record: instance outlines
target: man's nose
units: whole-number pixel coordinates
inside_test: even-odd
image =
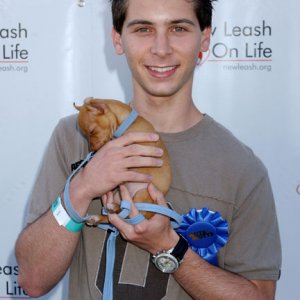
[[[151,52],[154,54],[162,57],[168,55],[172,53],[172,49],[170,41],[170,38],[166,32],[160,32],[162,33],[157,32],[155,37],[153,41],[153,44],[151,48]]]

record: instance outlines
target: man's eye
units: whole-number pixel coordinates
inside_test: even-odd
[[[135,31],[143,33],[150,32],[150,29],[145,27],[140,27],[142,28],[139,28]]]
[[[186,31],[185,28],[184,28],[180,26],[176,26],[174,27],[173,27],[172,31],[177,32],[185,32]]]

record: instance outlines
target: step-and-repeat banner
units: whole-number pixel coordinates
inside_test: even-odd
[[[111,20],[108,0],[88,0],[84,1],[72,0],[0,0],[0,90],[1,94],[0,125],[1,142],[0,153],[1,160],[0,191],[1,216],[0,221],[0,299],[26,299],[26,294],[17,283],[18,268],[14,253],[15,241],[24,224],[24,218],[28,205],[28,197],[46,145],[51,133],[59,118],[75,112],[72,103],[79,103],[86,97],[114,98],[126,101],[131,98],[131,82],[125,59],[115,55],[110,36]],[[300,232],[298,222],[300,211],[300,64],[299,60],[300,38],[299,32],[300,24],[300,4],[298,0],[275,1],[232,0],[226,1],[219,0],[215,7],[215,13],[210,51],[204,55],[202,63],[196,70],[193,95],[198,107],[229,128],[235,135],[252,148],[268,168],[274,191],[279,220],[283,250],[282,276],[278,284],[277,299],[299,300],[299,264]],[[67,291],[66,277],[55,290],[40,299],[66,299]]]

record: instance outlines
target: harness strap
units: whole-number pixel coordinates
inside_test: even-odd
[[[129,115],[122,123],[117,129],[114,133],[113,136],[115,138],[117,138],[123,135],[125,132],[132,124],[136,119],[138,117],[138,113],[133,109]]]
[[[87,163],[91,160],[94,154],[94,152],[90,152],[77,168],[76,168],[68,178],[65,185],[64,194],[64,202],[66,209],[66,210],[69,215],[71,219],[78,223],[84,223],[87,219],[88,221],[89,216],[88,213],[85,217],[81,217],[74,208],[71,202],[69,194],[69,188],[70,182],[74,175],[79,172],[80,169]]]

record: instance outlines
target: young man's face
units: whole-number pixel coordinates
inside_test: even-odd
[[[181,91],[185,91],[189,94],[192,88],[193,74],[197,59],[200,51],[207,51],[210,40],[210,28],[201,32],[197,17],[194,11],[192,2],[184,0],[129,0],[129,4],[126,18],[123,27],[121,36],[113,30],[113,39],[116,50],[119,55],[125,53],[128,63],[133,75],[134,92],[137,96],[144,92],[150,96],[161,97],[170,97]]]

